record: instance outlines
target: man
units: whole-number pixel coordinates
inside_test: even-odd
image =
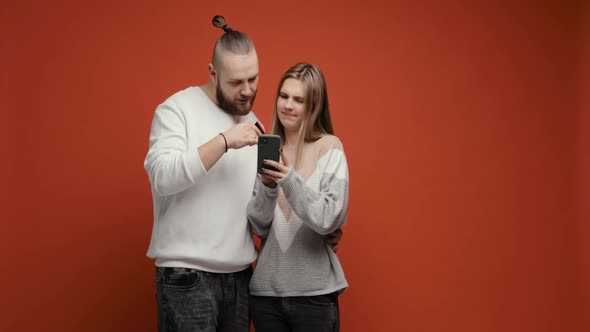
[[[158,310],[159,331],[249,331],[248,285],[252,272],[251,263],[257,258],[246,215],[246,206],[251,197],[256,174],[257,136],[262,133],[255,125],[257,118],[251,111],[256,95],[258,80],[258,59],[253,43],[244,33],[230,29],[221,16],[216,16],[213,23],[225,31],[215,44],[212,61],[209,67],[210,82],[199,87],[190,87],[173,95],[157,107],[152,124],[149,147],[144,165],[150,179],[154,208],[154,221],[151,241],[147,256],[156,259],[156,283]],[[336,234],[335,244],[341,234]]]

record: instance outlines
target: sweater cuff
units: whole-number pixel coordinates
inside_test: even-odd
[[[259,176],[258,177],[257,175],[255,184],[257,191],[267,197],[272,198],[276,198],[278,195],[278,184],[276,187],[272,188],[266,186],[262,181]]]

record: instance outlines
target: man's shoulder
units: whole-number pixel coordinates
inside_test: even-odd
[[[201,89],[201,88],[197,86],[193,86],[179,91],[175,93],[170,96],[159,105],[158,109],[169,110],[175,110],[179,112],[183,113],[187,110],[191,110],[193,113],[195,109],[198,110],[204,107],[210,106],[207,103],[208,98]]]
[[[197,112],[206,105],[204,98],[207,98],[198,86],[191,87],[188,87],[173,94],[167,98],[160,104],[156,107],[155,116],[170,118],[171,117],[176,117],[184,121],[197,111]]]
[[[166,101],[171,101],[177,104],[187,101],[193,101],[198,100],[202,98],[203,93],[200,87],[196,86],[191,86],[177,92],[170,96]]]

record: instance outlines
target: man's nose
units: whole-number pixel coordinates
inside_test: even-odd
[[[244,88],[241,90],[241,94],[248,97],[252,95],[253,94],[253,90],[251,88],[247,83]]]

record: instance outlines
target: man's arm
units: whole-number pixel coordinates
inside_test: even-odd
[[[167,100],[156,109],[152,123],[149,141],[149,150],[144,162],[145,169],[148,174],[154,192],[161,196],[171,195],[184,190],[194,184],[199,177],[207,174],[196,151],[187,151],[188,144],[186,136],[186,124],[182,115],[176,104],[171,100]]]
[[[218,135],[198,148],[198,153],[204,168],[207,171],[221,158],[226,151],[226,149],[239,149],[243,147],[257,144],[257,140],[260,130],[254,125],[251,123],[245,122],[237,125],[225,132]]]
[[[175,103],[169,100],[158,107],[155,113],[150,134],[150,146],[144,164],[154,191],[161,196],[168,196],[185,190],[196,183],[199,178],[206,175],[210,169],[223,155],[226,151],[225,141],[220,134],[215,137],[195,150],[188,150],[188,144],[186,136],[186,124]],[[223,133],[227,141],[228,149],[238,149],[248,145],[253,145],[257,143],[257,136],[260,130],[250,123],[241,123]]]

